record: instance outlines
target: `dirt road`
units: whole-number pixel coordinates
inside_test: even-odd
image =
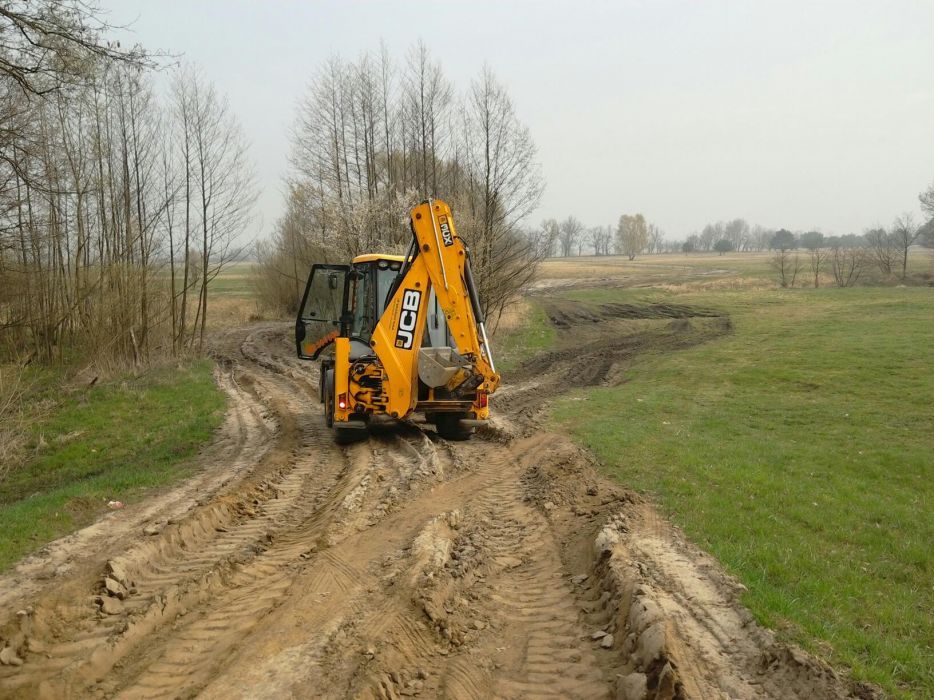
[[[218,380],[230,397],[230,414],[217,440],[202,456],[204,468],[195,479],[144,504],[134,504],[33,557],[0,581],[0,697],[235,698],[273,697],[626,698],[836,698],[867,692],[847,685],[820,662],[775,642],[737,602],[738,585],[722,574],[714,561],[690,545],[646,503],[598,475],[587,455],[562,436],[543,431],[541,415],[548,399],[572,386],[615,381],[620,364],[644,350],[677,349],[729,331],[729,320],[689,308],[608,306],[593,310],[555,301],[548,306],[553,322],[576,338],[575,350],[557,351],[531,361],[494,397],[495,427],[467,443],[447,443],[422,424],[376,426],[369,441],[338,447],[323,424],[312,365],[292,359],[289,327],[281,323],[231,332],[216,340]]]

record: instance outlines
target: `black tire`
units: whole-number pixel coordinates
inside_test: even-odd
[[[468,440],[471,436],[474,429],[470,427],[465,427],[460,424],[460,420],[467,416],[462,413],[450,413],[440,412],[434,415],[434,420],[438,434],[445,439],[455,441],[461,441]]]

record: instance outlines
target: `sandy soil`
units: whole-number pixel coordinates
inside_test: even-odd
[[[0,697],[204,698],[394,698],[410,696],[460,698],[835,698],[872,696],[872,690],[850,684],[818,660],[775,641],[738,602],[740,587],[638,497],[600,476],[589,456],[563,436],[547,432],[541,416],[549,398],[573,386],[617,381],[620,366],[640,352],[684,347],[730,331],[729,319],[689,308],[612,305],[586,310],[556,299],[547,305],[553,322],[576,339],[573,347],[533,359],[494,398],[495,425],[466,443],[446,442],[423,423],[375,426],[367,442],[336,446],[320,415],[314,366],[292,358],[289,325],[269,324],[225,333],[215,341],[219,383],[230,396],[230,414],[215,443],[202,454],[203,470],[194,479],[49,546],[0,580]]]

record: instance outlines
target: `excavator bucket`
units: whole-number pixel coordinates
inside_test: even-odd
[[[471,364],[451,347],[424,347],[419,350],[418,367],[418,376],[425,385],[432,388],[444,387],[453,390],[461,382],[457,381],[459,374],[465,379],[471,368]]]

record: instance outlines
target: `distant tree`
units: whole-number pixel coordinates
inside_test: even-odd
[[[770,249],[775,250],[785,251],[794,249],[796,246],[796,240],[794,234],[785,229],[779,229],[773,236],[769,244]]]
[[[774,231],[763,227],[759,225],[753,227],[751,234],[751,238],[752,244],[756,251],[760,251],[768,249],[771,240],[774,235]]]
[[[617,248],[631,260],[644,250],[648,242],[648,225],[642,213],[631,216],[625,214],[620,217],[617,232]]]
[[[656,224],[650,224],[648,228],[648,252],[657,254],[661,252],[663,245],[664,233]]]
[[[746,250],[750,242],[750,228],[748,223],[742,218],[737,218],[725,224],[723,228],[723,237],[732,244],[734,250]]]
[[[579,238],[584,233],[584,227],[582,223],[573,216],[570,216],[560,223],[558,240],[560,244],[563,257],[570,257],[577,243]]]
[[[599,226],[592,229],[590,233],[590,237],[595,251],[595,255],[610,255],[610,246],[613,240],[613,231],[611,226]]]
[[[868,246],[872,258],[881,272],[886,275],[891,275],[899,259],[899,250],[894,236],[889,235],[884,228],[878,227],[866,232],[864,237]]]
[[[824,237],[822,233],[813,231],[802,234],[799,238],[799,243],[801,247],[811,251],[824,247]]]
[[[934,218],[934,183],[932,183],[930,187],[919,195],[919,199],[922,209],[927,216]]]
[[[733,251],[735,246],[731,240],[725,238],[717,241],[714,246],[714,250],[722,256],[724,253]]]
[[[842,246],[854,248],[864,248],[868,245],[864,236],[853,234],[846,234],[840,237],[840,241]]]
[[[901,279],[905,280],[907,272],[908,253],[910,246],[914,244],[920,235],[920,229],[915,222],[912,214],[907,212],[895,219],[892,231],[890,235],[894,243],[901,255]]]
[[[697,234],[693,234],[686,239],[681,248],[683,253],[689,253],[696,252],[699,247],[699,237]]]
[[[529,243],[530,247],[534,250],[538,259],[544,259],[553,255],[557,240],[558,234],[558,224],[553,218],[542,222],[540,227],[524,230],[524,234]]]
[[[722,222],[715,224],[707,224],[701,232],[698,238],[698,249],[706,251],[711,250],[715,241],[723,237],[723,231],[724,227]]]
[[[919,233],[918,238],[919,243],[925,247],[934,248],[934,218],[931,218],[927,223],[920,227],[918,233]]]

